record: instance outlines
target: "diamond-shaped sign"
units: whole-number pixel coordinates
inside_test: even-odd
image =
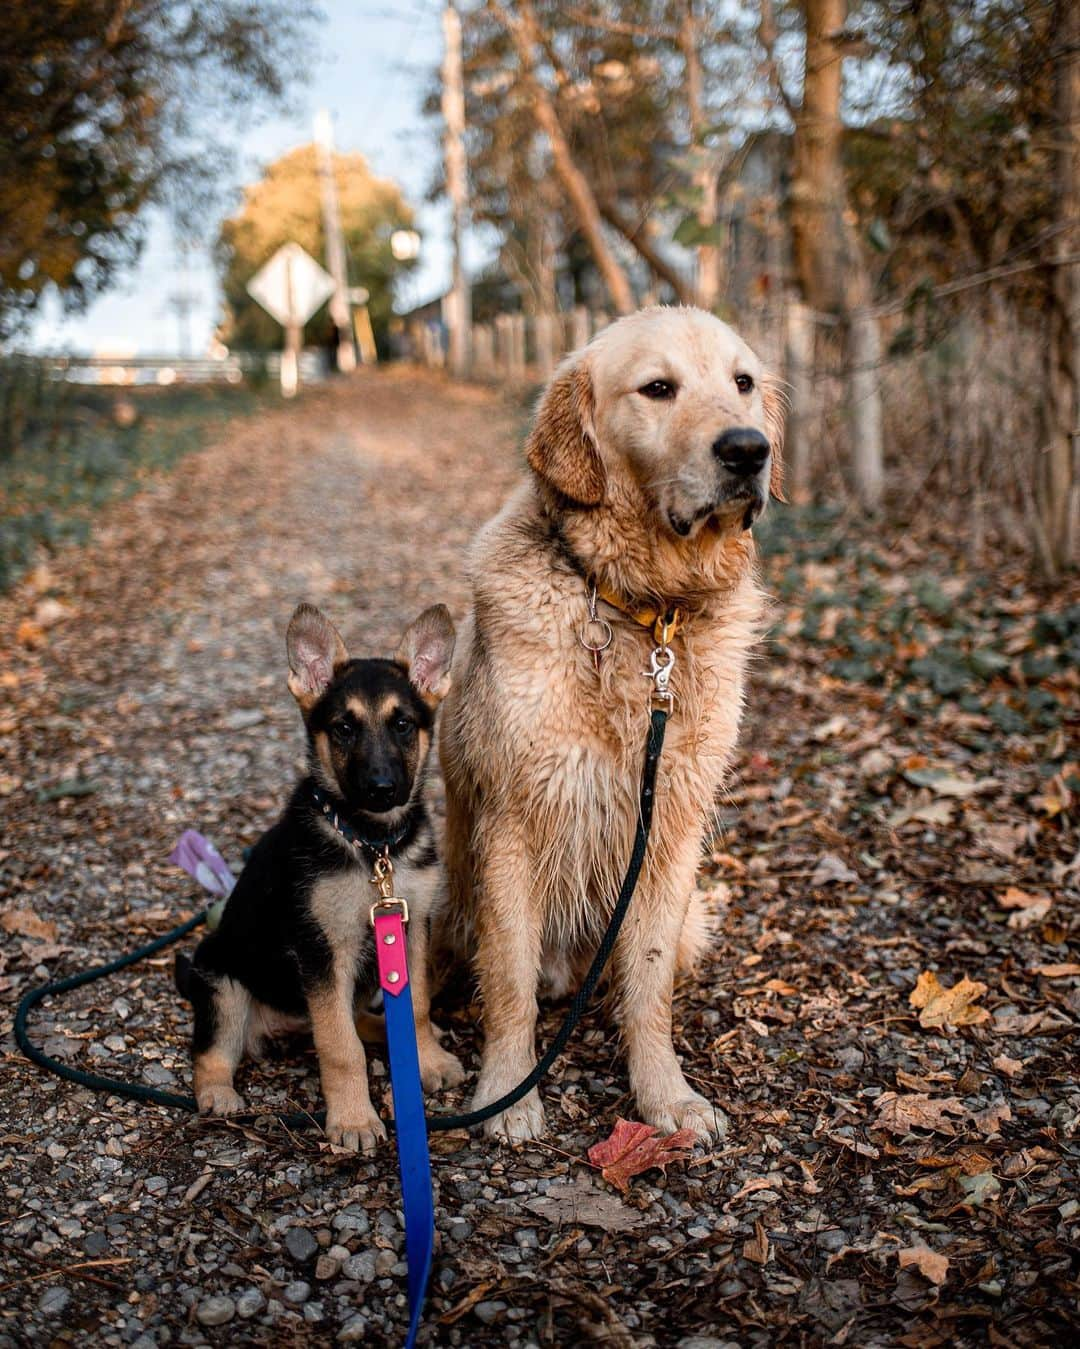
[[[247,291],[274,319],[284,326],[304,324],[330,296],[335,288],[333,278],[298,244],[291,242],[280,247],[247,284]]]

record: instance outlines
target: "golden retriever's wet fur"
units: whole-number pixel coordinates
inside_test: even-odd
[[[647,670],[652,633],[610,604],[599,607],[614,635],[597,668],[577,636],[588,615],[586,575],[631,605],[685,603],[691,619],[673,642],[675,705],[659,770],[654,821],[645,867],[612,960],[612,992],[640,1117],[666,1131],[688,1126],[703,1140],[721,1135],[727,1123],[718,1109],[688,1085],[671,1046],[673,977],[703,952],[709,924],[692,895],[705,822],[727,768],[742,711],[746,657],[760,630],[763,606],[747,524],[763,506],[768,485],[779,495],[780,399],[754,353],[728,326],[699,310],[654,308],[617,322],[564,362],[543,398],[526,448],[531,476],[477,538],[470,560],[474,607],[461,631],[440,746],[449,799],[446,853],[450,889],[444,940],[474,958],[483,1004],[486,1041],[474,1106],[488,1104],[517,1083],[533,1065],[538,992],[566,993],[579,980],[602,934],[631,851],[650,704]],[[717,438],[732,428],[754,428],[766,436],[772,453],[752,482],[726,472],[718,462]],[[544,1114],[536,1091],[488,1123],[488,1132],[520,1141],[543,1132]]]

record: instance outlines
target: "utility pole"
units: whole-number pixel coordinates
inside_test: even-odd
[[[356,368],[356,357],[352,329],[344,241],[336,182],[333,169],[333,138],[331,118],[327,109],[320,109],[316,116],[315,134],[322,203],[327,266],[336,286],[329,302],[329,312],[337,330],[338,342],[336,357],[338,370],[346,374]]]
[[[471,321],[471,299],[462,256],[463,236],[466,220],[466,163],[463,139],[465,116],[462,63],[462,41],[460,17],[452,0],[448,0],[443,13],[444,57],[442,68],[442,111],[445,124],[444,152],[447,189],[450,199],[453,254],[451,291],[447,297],[446,314],[449,333],[449,368],[454,377],[463,377],[468,370]]]

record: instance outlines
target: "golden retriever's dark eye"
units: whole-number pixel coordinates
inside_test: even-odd
[[[754,386],[754,381],[752,377],[746,374],[740,374],[735,376],[735,380],[736,386],[740,393],[747,394],[753,390]]]
[[[676,386],[668,381],[660,380],[654,380],[645,385],[638,390],[639,394],[654,401],[666,401],[674,399],[676,395]]]

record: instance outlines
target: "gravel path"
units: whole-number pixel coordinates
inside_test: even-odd
[[[1060,931],[986,924],[985,904],[1003,877],[1060,896],[1077,883],[1061,833],[1015,838],[1008,866],[945,891],[935,884],[962,835],[944,823],[908,856],[861,816],[917,736],[909,718],[812,676],[792,643],[763,669],[725,839],[706,864],[702,882],[727,899],[715,961],[679,998],[678,1044],[691,1071],[736,1119],[725,1149],[636,1179],[625,1199],[585,1163],[585,1151],[632,1109],[612,1033],[597,1019],[583,1033],[547,1091],[551,1138],[513,1153],[461,1135],[434,1137],[439,1239],[425,1343],[677,1345],[693,1349],[785,1343],[942,1344],[1066,1343],[1077,1253],[1075,983],[1030,974],[1039,960],[1066,963],[1076,915],[1058,900]],[[89,548],[65,553],[0,601],[0,924],[0,995],[9,1021],[17,997],[39,979],[75,970],[168,929],[200,901],[165,858],[183,827],[203,829],[233,862],[274,816],[302,752],[298,718],[284,687],[283,630],[297,599],[323,605],[356,651],[386,650],[422,606],[442,599],[460,616],[466,599],[459,559],[473,529],[495,509],[518,474],[521,410],[492,394],[404,371],[372,373],[245,422],[151,490],[109,511]],[[45,1076],[17,1056],[8,1035],[1,1092],[0,1344],[398,1344],[405,1322],[403,1244],[393,1153],[365,1162],[332,1153],[318,1135],[206,1122],[91,1094]],[[188,1014],[171,989],[172,954],[38,1011],[35,1035],[67,1061],[186,1091]],[[948,984],[967,972],[990,981],[993,1020],[954,1031],[920,1026],[907,995],[929,963]],[[241,1075],[249,1100],[298,1110],[318,1101],[314,1053],[299,1040]],[[1022,754],[1002,763],[993,743],[968,766],[1009,783],[994,824],[1018,830],[1037,780]],[[475,1071],[477,1038],[472,1008],[444,1009],[452,1046]],[[372,1080],[377,1101],[386,1087],[377,1062]]]

